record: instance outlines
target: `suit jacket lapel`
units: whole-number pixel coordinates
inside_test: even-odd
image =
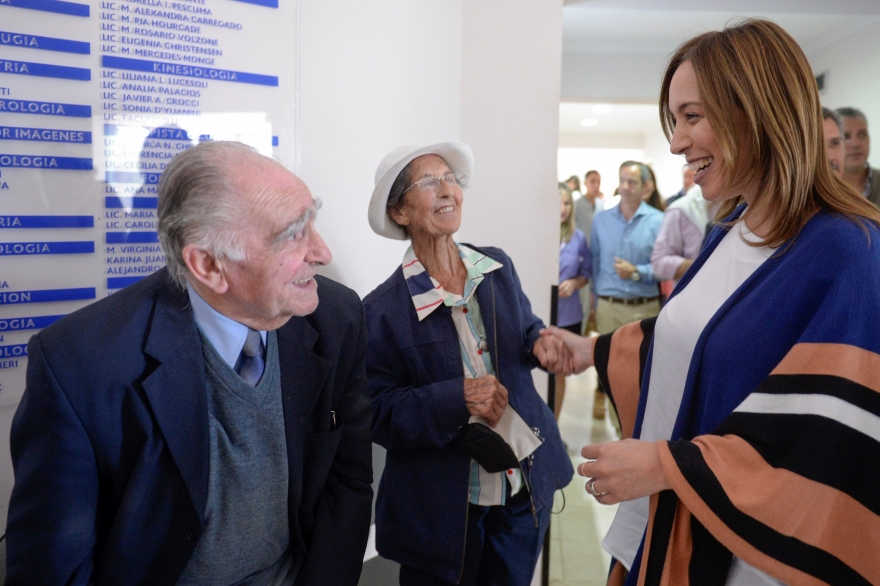
[[[160,363],[142,384],[172,456],[183,478],[203,527],[207,499],[209,464],[207,388],[201,343],[195,323],[187,294],[166,279],[157,292],[153,319],[147,337],[145,352]]]
[[[313,349],[320,336],[305,317],[294,317],[277,331],[281,378],[281,387],[289,471],[289,496],[288,501],[291,539],[304,553],[306,549],[299,520],[298,510],[302,495],[305,454],[312,428],[313,413],[332,367],[332,362],[314,353]],[[330,415],[328,410],[326,417],[329,425]]]

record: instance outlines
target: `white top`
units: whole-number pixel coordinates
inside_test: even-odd
[[[732,227],[688,286],[665,306],[659,315],[655,326],[652,365],[645,414],[639,439],[650,441],[670,439],[679,410],[687,376],[698,339],[708,323],[718,310],[746,279],[772,255],[775,249],[749,246],[742,238],[755,242],[761,240],[749,231],[744,222],[740,221]],[[649,497],[644,497],[638,500],[621,503],[611,528],[603,541],[603,547],[629,570],[636,554],[648,521]],[[780,583],[734,557],[727,582],[728,586],[775,585]]]

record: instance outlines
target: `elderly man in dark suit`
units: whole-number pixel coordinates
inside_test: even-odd
[[[303,182],[276,162],[239,143],[209,141],[180,154],[164,172],[159,190],[159,232],[168,267],[112,296],[68,316],[35,336],[30,342],[26,392],[13,422],[11,444],[15,478],[8,519],[9,585],[96,584],[226,585],[357,584],[369,530],[372,480],[370,429],[371,414],[364,369],[365,335],[362,307],[355,293],[314,273],[332,257],[313,224],[319,205]]]

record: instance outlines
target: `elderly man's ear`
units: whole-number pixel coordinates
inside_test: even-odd
[[[208,252],[193,245],[186,245],[182,251],[182,255],[191,277],[199,284],[217,294],[224,294],[228,289],[229,285],[221,262]]]

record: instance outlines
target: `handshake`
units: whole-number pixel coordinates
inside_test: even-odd
[[[579,373],[594,365],[593,352],[596,337],[583,337],[550,325],[540,332],[540,336],[533,347],[533,353],[544,369],[553,374],[569,375]]]

